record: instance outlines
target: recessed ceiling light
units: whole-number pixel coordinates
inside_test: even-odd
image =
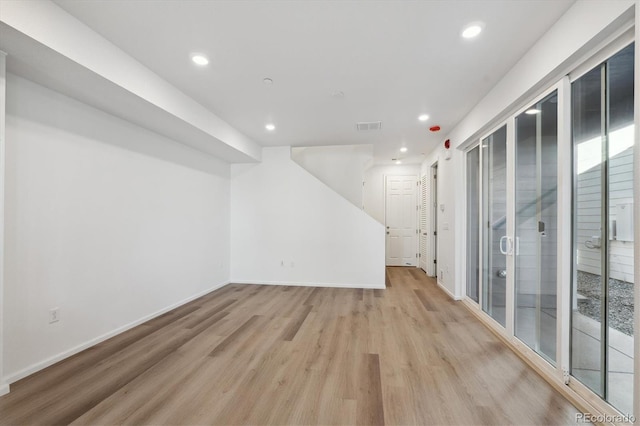
[[[483,28],[482,24],[478,23],[473,23],[465,27],[461,34],[463,38],[469,39],[472,38],[476,37],[482,32]]]
[[[401,160],[397,160],[396,159],[395,164],[398,165],[402,164],[402,161]]]
[[[273,84],[273,80],[270,78],[264,78],[263,80],[263,84],[267,85],[271,85]]]
[[[421,121],[425,121],[429,119],[429,115],[425,114],[423,114],[418,117],[418,119]]]
[[[275,130],[275,125],[271,123],[265,125],[266,130],[271,131]]]
[[[533,108],[526,111],[524,112],[529,115],[533,115],[541,113],[541,110]]]
[[[209,62],[208,58],[201,54],[193,54],[191,58],[194,63],[200,66],[204,66],[208,64]]]
[[[401,147],[400,150],[400,152],[407,152],[408,148],[407,150],[407,147]]]

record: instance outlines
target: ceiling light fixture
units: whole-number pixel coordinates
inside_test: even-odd
[[[474,38],[476,37],[482,32],[483,28],[483,24],[479,23],[472,23],[470,24],[464,28],[461,34],[463,38],[468,39]]]
[[[263,84],[267,85],[271,85],[273,84],[273,80],[270,78],[264,78],[263,80]]]
[[[418,119],[423,122],[428,120],[429,119],[429,115],[425,114],[423,114],[419,116]]]
[[[201,54],[193,54],[191,58],[193,62],[197,65],[202,66],[206,66],[209,62],[208,58]]]
[[[271,131],[275,130],[275,125],[271,123],[265,125],[266,130]]]
[[[400,152],[404,153],[407,152],[408,148],[403,146],[403,147],[400,148]]]
[[[541,110],[533,108],[532,108],[524,112],[529,115],[533,115],[541,113]]]
[[[397,160],[396,159],[395,164],[398,165],[402,164],[402,161],[401,160]]]

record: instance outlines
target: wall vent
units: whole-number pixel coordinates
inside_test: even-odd
[[[376,121],[374,122],[360,122],[356,123],[356,127],[358,131],[363,131],[380,130],[382,125],[382,121]]]

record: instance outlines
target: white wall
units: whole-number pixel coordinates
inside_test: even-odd
[[[231,203],[231,282],[252,283],[384,288],[385,278],[385,236],[383,226],[310,174],[291,159],[290,147],[263,148],[261,164],[232,164]]]
[[[365,181],[363,195],[363,208],[367,213],[381,224],[385,224],[385,176],[406,176],[411,175],[420,176],[420,165],[391,165],[387,166],[374,166],[365,171]]]
[[[4,199],[5,177],[5,116],[6,94],[6,55],[0,50],[0,224],[4,223]],[[4,259],[5,255],[4,244],[4,228],[1,224],[0,227],[0,396],[9,392],[9,385],[4,381],[3,366],[4,341],[3,332],[5,320],[4,317]]]
[[[294,161],[346,199],[359,208],[363,208],[363,185],[365,168],[373,161],[373,145],[347,145],[342,146],[294,147],[291,151],[291,157]]]
[[[4,375],[11,382],[142,320],[226,283],[228,278],[230,228],[229,205],[230,189],[229,166],[185,147],[18,77],[10,74],[7,85],[6,145],[7,153],[6,186],[6,239]],[[48,324],[49,309],[60,307],[60,322]],[[173,164],[161,158],[176,158]]]

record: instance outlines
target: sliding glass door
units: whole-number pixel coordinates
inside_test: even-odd
[[[572,83],[572,117],[574,168],[573,264],[573,282],[571,344],[571,374],[624,413],[633,413],[633,299],[635,279],[633,275],[633,182],[634,116],[633,94],[634,90],[634,46],[630,45]]]
[[[466,154],[466,296],[501,326],[509,338],[514,336],[554,367],[558,378],[571,374],[569,385],[581,393],[584,389],[580,382],[624,414],[633,414],[634,350],[634,250],[638,249],[634,237],[634,186],[640,183],[633,170],[634,142],[634,45],[630,44],[586,73],[565,78],[539,99],[506,120],[504,125],[480,140]]]
[[[506,296],[508,239],[507,231],[507,130],[505,125],[481,141],[482,175],[482,194],[482,287],[483,291],[482,304],[483,310],[504,327],[506,323]]]
[[[530,107],[515,118],[515,305],[515,335],[548,361],[555,365],[557,326],[557,190],[558,126],[558,100],[557,91],[555,91]]]

